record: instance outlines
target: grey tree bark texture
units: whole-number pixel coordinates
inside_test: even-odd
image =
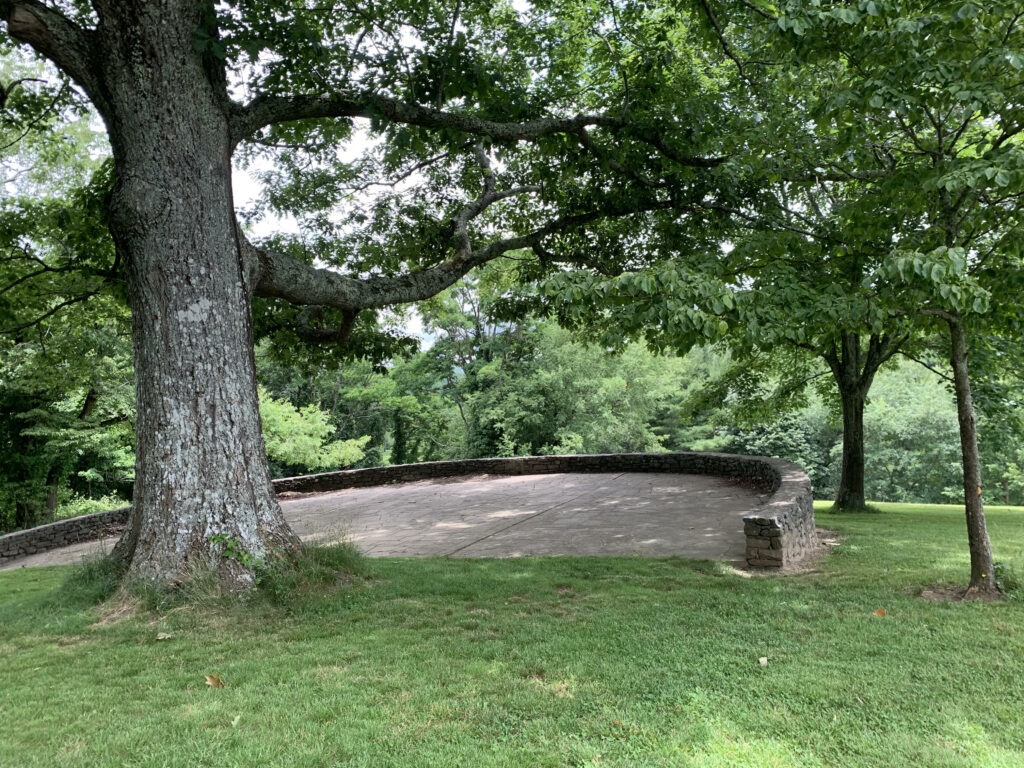
[[[269,559],[298,545],[273,494],[263,443],[256,390],[249,302],[252,294],[233,213],[228,119],[223,85],[198,57],[189,53],[194,25],[167,25],[158,3],[136,3],[132,13],[107,14],[98,30],[102,40],[101,69],[108,101],[105,114],[117,171],[109,226],[125,263],[132,313],[137,409],[137,451],[133,515],[116,553],[130,563],[128,575],[151,583],[172,584],[187,577],[193,569],[215,569],[228,587],[251,585],[253,572],[235,560],[220,557],[212,537],[225,536],[255,558]]]
[[[967,340],[962,318],[955,314],[947,314],[945,318],[949,327],[951,343],[951,360],[956,398],[964,475],[965,508],[971,566],[968,594],[998,594],[999,590],[995,582],[993,556],[984,513],[981,467],[969,374]]]
[[[128,577],[165,587],[183,581],[197,570],[213,569],[228,589],[243,589],[253,584],[253,569],[221,555],[215,537],[225,537],[256,559],[268,560],[295,549],[299,542],[286,523],[272,490],[258,411],[250,313],[252,286],[234,216],[231,187],[229,104],[222,70],[193,51],[192,40],[201,21],[200,4],[185,0],[157,2],[95,3],[100,22],[94,30],[84,30],[38,3],[0,3],[10,34],[30,44],[64,69],[87,93],[104,118],[113,151],[115,182],[110,208],[110,229],[124,264],[132,312],[137,408],[136,475],[132,517],[114,553],[128,563]]]
[[[224,62],[194,50],[195,32],[210,21],[197,0],[93,0],[98,25],[85,29],[38,0],[0,0],[0,15],[10,36],[49,58],[80,86],[102,115],[112,145],[115,174],[109,226],[125,269],[132,312],[137,404],[136,476],[132,516],[114,554],[129,563],[128,576],[159,586],[178,584],[199,569],[215,569],[227,589],[244,589],[254,582],[253,568],[222,556],[214,538],[227,539],[254,559],[267,560],[293,552],[300,544],[286,523],[272,491],[258,413],[250,306],[253,295],[279,297],[298,304],[331,306],[343,310],[349,318],[362,309],[420,300],[448,287],[474,267],[513,249],[537,247],[546,236],[605,217],[633,215],[637,207],[574,212],[541,224],[532,232],[473,246],[468,225],[496,201],[539,192],[535,185],[498,189],[482,144],[477,145],[475,157],[484,172],[483,190],[450,220],[452,258],[416,272],[359,280],[307,265],[281,253],[258,249],[245,239],[236,222],[231,190],[231,155],[238,142],[270,123],[313,117],[367,117],[383,114],[393,120],[509,142],[534,140],[551,132],[580,134],[587,126],[620,126],[623,118],[592,114],[505,124],[392,101],[370,92],[343,99],[332,96],[257,97],[245,106],[228,97]],[[678,156],[676,163],[709,168],[721,161]],[[668,207],[672,201],[655,201],[650,207]]]

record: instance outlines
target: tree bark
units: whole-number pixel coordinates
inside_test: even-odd
[[[246,106],[230,102],[223,63],[208,41],[218,39],[213,5],[189,0],[92,0],[97,27],[85,28],[36,0],[0,0],[0,14],[10,34],[59,65],[85,92],[104,118],[113,151],[115,184],[110,203],[110,229],[125,271],[132,311],[137,403],[136,473],[132,516],[115,554],[129,562],[129,577],[164,586],[185,580],[194,569],[216,568],[226,586],[242,589],[253,582],[253,569],[235,559],[225,559],[212,539],[231,539],[231,551],[247,553],[245,560],[270,558],[299,546],[274,498],[262,439],[255,383],[250,305],[254,293],[299,304],[331,306],[349,312],[425,299],[452,284],[470,270],[513,249],[541,248],[545,238],[604,219],[657,210],[705,212],[703,205],[688,208],[670,196],[654,194],[551,217],[532,231],[473,246],[469,224],[496,202],[541,191],[539,184],[499,189],[483,142],[476,144],[476,158],[483,172],[483,192],[463,206],[449,222],[451,257],[414,272],[354,279],[248,243],[237,228],[231,193],[231,154],[235,144],[263,126],[289,120],[366,115],[428,128],[455,130],[501,142],[532,141],[555,132],[578,136],[587,126],[624,127],[624,118],[599,115],[502,123],[395,101],[381,95],[258,96]],[[698,168],[712,168],[723,159],[686,158],[655,137],[651,144],[676,163]],[[344,338],[344,327],[329,337]]]
[[[995,595],[1000,593],[994,579],[993,557],[985,519],[982,492],[981,467],[969,374],[967,342],[962,317],[950,314],[946,318],[950,330],[951,346],[951,363],[953,371],[962,455],[966,518],[971,566],[968,594]]]
[[[221,557],[225,540],[255,560],[270,560],[298,546],[273,494],[259,419],[250,310],[251,287],[236,229],[231,191],[230,143],[225,94],[205,60],[191,49],[198,18],[176,25],[168,22],[161,4],[129,3],[102,16],[98,32],[105,40],[102,69],[109,107],[104,113],[113,150],[116,174],[109,225],[126,267],[132,315],[137,411],[136,474],[132,518],[114,553],[129,562],[128,578],[160,586],[180,584],[198,570],[214,570],[228,589],[246,588],[254,582],[253,562]],[[192,17],[199,5],[185,3]]]
[[[49,471],[47,478],[47,494],[45,504],[45,516],[44,518],[47,523],[54,523],[59,494],[60,480],[60,474],[57,467],[53,466]]]
[[[864,488],[865,483],[864,415],[866,392],[859,386],[845,389],[840,385],[841,404],[843,420],[843,441],[840,480],[835,501],[835,508],[843,511],[864,509],[866,505]]]
[[[859,332],[842,331],[839,347],[826,350],[823,356],[829,365],[839,391],[843,418],[843,446],[841,472],[834,508],[843,511],[860,510],[866,508],[865,484],[864,411],[868,393],[879,368],[896,353],[907,337],[872,334],[864,346]]]

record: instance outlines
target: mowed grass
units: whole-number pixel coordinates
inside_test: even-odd
[[[831,766],[1018,767],[1024,764],[1024,601],[955,604],[925,601],[915,595],[926,585],[966,580],[967,562],[963,514],[956,508],[880,504],[881,514],[837,515],[818,510],[819,524],[840,532],[844,542],[815,572],[781,577],[745,577],[720,564],[696,561],[611,558],[377,560],[370,563],[371,576],[350,586],[294,594],[281,605],[216,603],[113,619],[89,604],[88,590],[59,586],[71,571],[65,567],[0,573],[0,766],[412,766]],[[1024,509],[988,509],[996,557],[1024,571]],[[224,688],[207,687],[205,675],[220,675]]]

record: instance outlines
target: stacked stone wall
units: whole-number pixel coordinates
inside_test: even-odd
[[[610,454],[498,458],[432,462],[342,471],[274,480],[274,488],[279,493],[311,493],[479,474],[510,475],[563,473],[655,472],[712,475],[750,484],[768,497],[752,514],[743,517],[747,563],[755,567],[779,568],[794,565],[815,550],[816,543],[810,480],[799,466],[779,459],[708,452],[677,452],[673,453]],[[102,536],[127,520],[128,507],[107,512],[75,518],[0,537],[0,561],[35,553]]]
[[[119,533],[127,521],[130,507],[124,507],[116,509],[59,521],[53,523],[0,536],[0,563],[15,558]]]
[[[277,492],[321,492],[448,477],[483,474],[510,475],[585,472],[657,472],[712,475],[752,484],[769,497],[757,510],[743,518],[747,561],[753,567],[776,568],[793,566],[816,550],[816,539],[810,479],[798,465],[778,459],[711,452],[678,452],[672,453],[610,454],[473,459],[468,460],[432,462],[357,470],[351,470],[275,480]]]

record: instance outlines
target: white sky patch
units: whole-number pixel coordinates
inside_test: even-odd
[[[252,208],[263,196],[264,186],[258,177],[259,173],[273,169],[269,158],[260,158],[250,166],[254,170],[246,170],[233,163],[232,172],[232,183],[234,202],[237,211]],[[429,349],[435,342],[437,336],[425,328],[421,317],[413,306],[400,311],[388,314],[386,320],[403,333],[418,338],[423,350]],[[301,236],[301,229],[297,220],[293,216],[282,217],[272,212],[265,212],[260,219],[246,227],[249,234],[257,239],[279,234]],[[369,139],[361,132],[338,153],[345,159],[352,159],[369,145]],[[317,263],[320,268],[330,268],[322,263]]]
[[[234,202],[236,210],[251,209],[262,196],[264,188],[261,182],[249,171],[233,165],[232,174],[232,183]],[[273,213],[267,212],[258,220],[246,227],[250,234],[258,239],[268,237],[275,234],[300,234],[298,223],[293,217],[281,217]],[[261,159],[255,165],[268,169],[270,165]]]
[[[268,155],[260,155],[249,163],[249,170],[233,162],[232,173],[233,194],[236,210],[241,211],[252,208],[262,197],[265,188],[258,176],[274,169],[273,160]],[[301,235],[301,229],[297,220],[292,216],[281,216],[269,211],[263,211],[259,220],[249,225],[247,231],[257,238],[264,238],[276,234]],[[367,129],[369,121],[365,121],[367,125],[356,128],[351,137],[337,148],[337,157],[340,162],[350,163],[367,154],[380,139],[372,137]],[[343,201],[337,201],[332,219],[337,223],[343,223],[345,214]],[[423,179],[422,174],[415,174],[408,182]],[[372,186],[365,194],[373,195]]]

